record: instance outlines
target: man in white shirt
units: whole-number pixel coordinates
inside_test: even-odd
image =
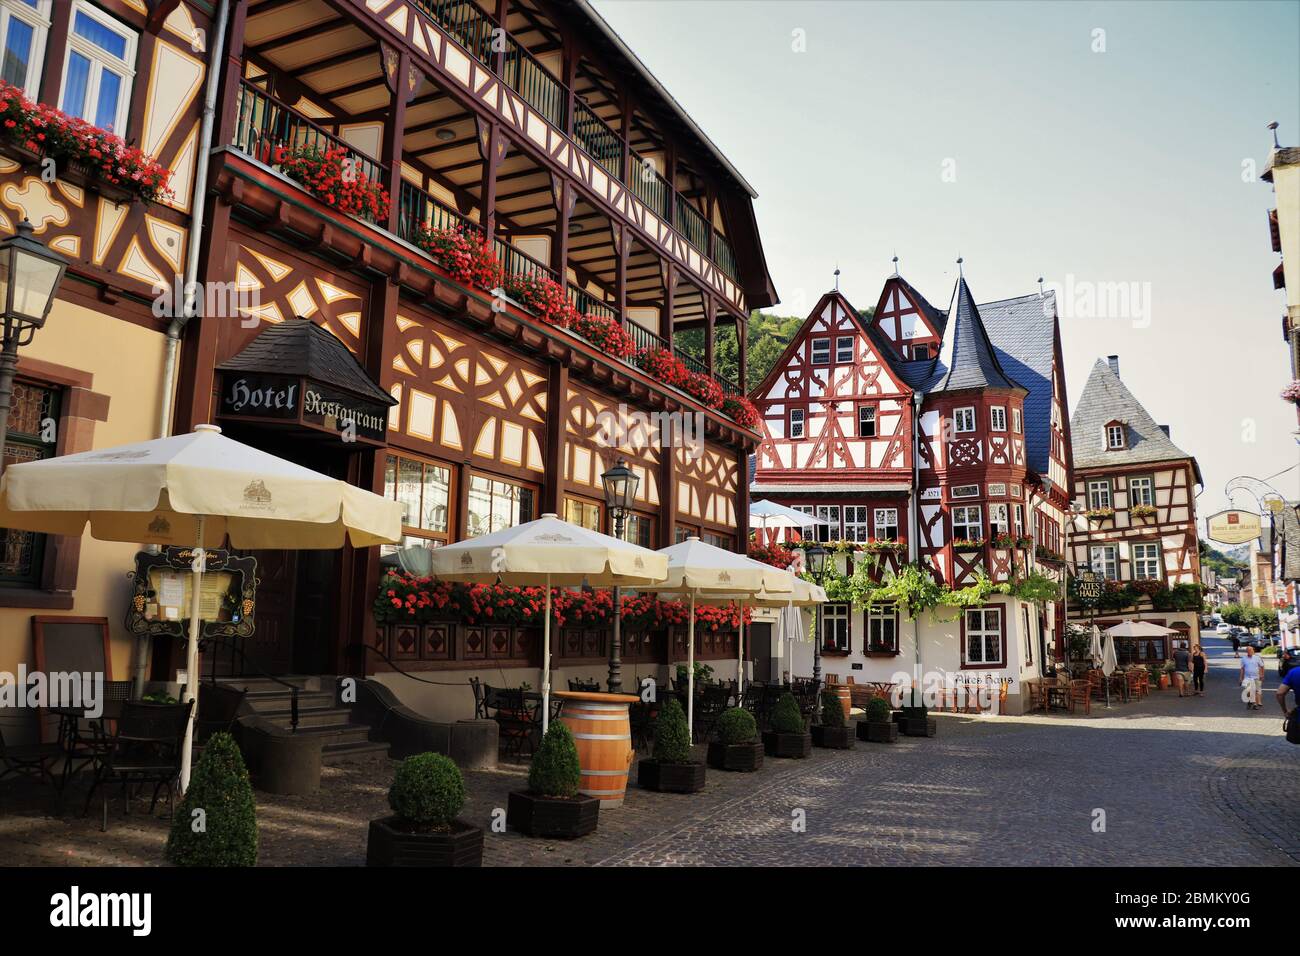
[[[1246,657],[1241,659],[1240,672],[1240,683],[1246,690],[1243,694],[1248,709],[1261,709],[1262,694],[1263,659],[1255,655],[1254,647],[1246,646]]]

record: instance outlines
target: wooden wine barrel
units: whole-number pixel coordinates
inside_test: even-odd
[[[635,695],[558,691],[553,695],[565,701],[560,718],[575,738],[582,773],[579,790],[582,795],[599,798],[602,809],[621,806],[626,792],[628,773],[633,757],[628,708],[628,704],[639,700]]]
[[[839,698],[843,709],[845,718],[849,718],[852,704],[851,695],[851,689],[849,685],[843,684],[836,685],[831,688]]]

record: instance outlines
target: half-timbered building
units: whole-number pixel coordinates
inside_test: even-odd
[[[0,0],[11,39],[30,23],[38,38],[23,78],[30,98],[112,126],[171,170],[171,194],[161,201],[118,200],[61,178],[48,183],[22,149],[0,149],[0,231],[25,217],[72,263],[61,306],[22,357],[20,406],[5,453],[8,460],[141,439],[214,421],[237,438],[404,503],[404,547],[433,547],[551,513],[610,532],[600,475],[623,456],[642,480],[626,534],[653,548],[693,535],[736,549],[748,540],[746,466],[758,436],[744,413],[748,311],[776,302],[754,218],[754,189],[616,34],[581,0]],[[541,651],[533,628],[377,625],[372,612],[383,554],[346,548],[339,552],[258,552],[257,630],[236,655],[204,661],[218,671],[317,674],[452,670],[463,691],[431,691],[411,704],[435,718],[471,717],[470,676],[501,684],[536,683]],[[92,544],[96,579],[76,579],[75,542],[10,541],[0,598],[4,634],[0,670],[24,653],[32,608],[108,616],[123,673],[132,649],[119,630],[132,548]],[[573,629],[557,641],[557,680],[604,674],[608,631]],[[209,308],[156,309],[157,289],[177,289],[196,278]],[[659,672],[674,653],[662,635],[653,648],[627,646],[624,657]],[[172,680],[179,662],[176,646],[154,648],[153,677]],[[715,361],[715,341],[735,335],[739,363],[725,371]],[[38,422],[51,415],[62,420],[57,446],[39,442]],[[446,245],[472,253],[482,270],[464,269]],[[168,341],[180,343],[175,378],[167,378]],[[212,68],[211,128],[200,122]],[[703,656],[734,654],[734,636]]]
[[[1172,442],[1168,427],[1159,425],[1120,379],[1118,355],[1096,361],[1074,412],[1071,427],[1075,469],[1073,484],[1074,516],[1068,544],[1068,559],[1073,567],[1090,568],[1104,580],[1110,593],[1130,596],[1126,607],[1118,596],[1103,603],[1101,610],[1077,602],[1070,607],[1070,621],[1081,624],[1094,622],[1103,627],[1123,619],[1149,620],[1180,632],[1170,637],[1119,644],[1120,659],[1159,664],[1170,658],[1176,643],[1186,644],[1199,638],[1199,585],[1201,580],[1195,499],[1203,480],[1196,459]]]
[[[841,573],[864,561],[875,576],[897,571],[902,562],[923,562],[943,585],[960,589],[985,576],[997,583],[1017,581],[1033,569],[1057,577],[1070,462],[1059,326],[1052,294],[1036,294],[977,306],[964,278],[958,279],[949,309],[937,309],[901,276],[889,277],[869,318],[859,314],[838,290],[822,297],[769,375],[752,393],[763,425],[751,495],[790,505],[823,521],[810,532],[835,546]],[[923,669],[940,674],[945,684],[1008,683],[1009,707],[1017,708],[1020,680],[1038,675],[1046,656],[1060,654],[1063,609],[1053,601],[1041,606],[1002,595],[981,606],[907,621],[891,606],[860,608],[834,603],[825,607],[820,641],[825,670],[833,678],[885,682],[914,671],[918,641]]]

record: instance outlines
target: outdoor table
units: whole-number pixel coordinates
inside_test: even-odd
[[[87,717],[87,708],[72,706],[50,707],[47,713],[59,717],[58,742],[66,754],[64,768],[59,786],[62,791],[71,775],[76,751],[77,728],[79,721],[85,720],[100,724],[101,728],[107,722],[120,719],[126,701],[117,700],[106,700],[101,702],[101,713],[96,717]]]
[[[1044,710],[1050,712],[1053,706],[1063,709],[1069,709],[1070,686],[1054,678],[1043,680]]]

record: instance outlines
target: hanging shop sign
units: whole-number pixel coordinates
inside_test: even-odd
[[[385,445],[388,407],[345,392],[309,378],[226,371],[222,373],[220,412],[223,418],[270,424],[285,423],[337,437],[344,441],[356,441],[371,445]]]
[[[1241,544],[1256,539],[1261,533],[1262,528],[1260,516],[1249,512],[1237,510],[1225,510],[1207,518],[1207,535],[1211,540],[1224,544]]]

